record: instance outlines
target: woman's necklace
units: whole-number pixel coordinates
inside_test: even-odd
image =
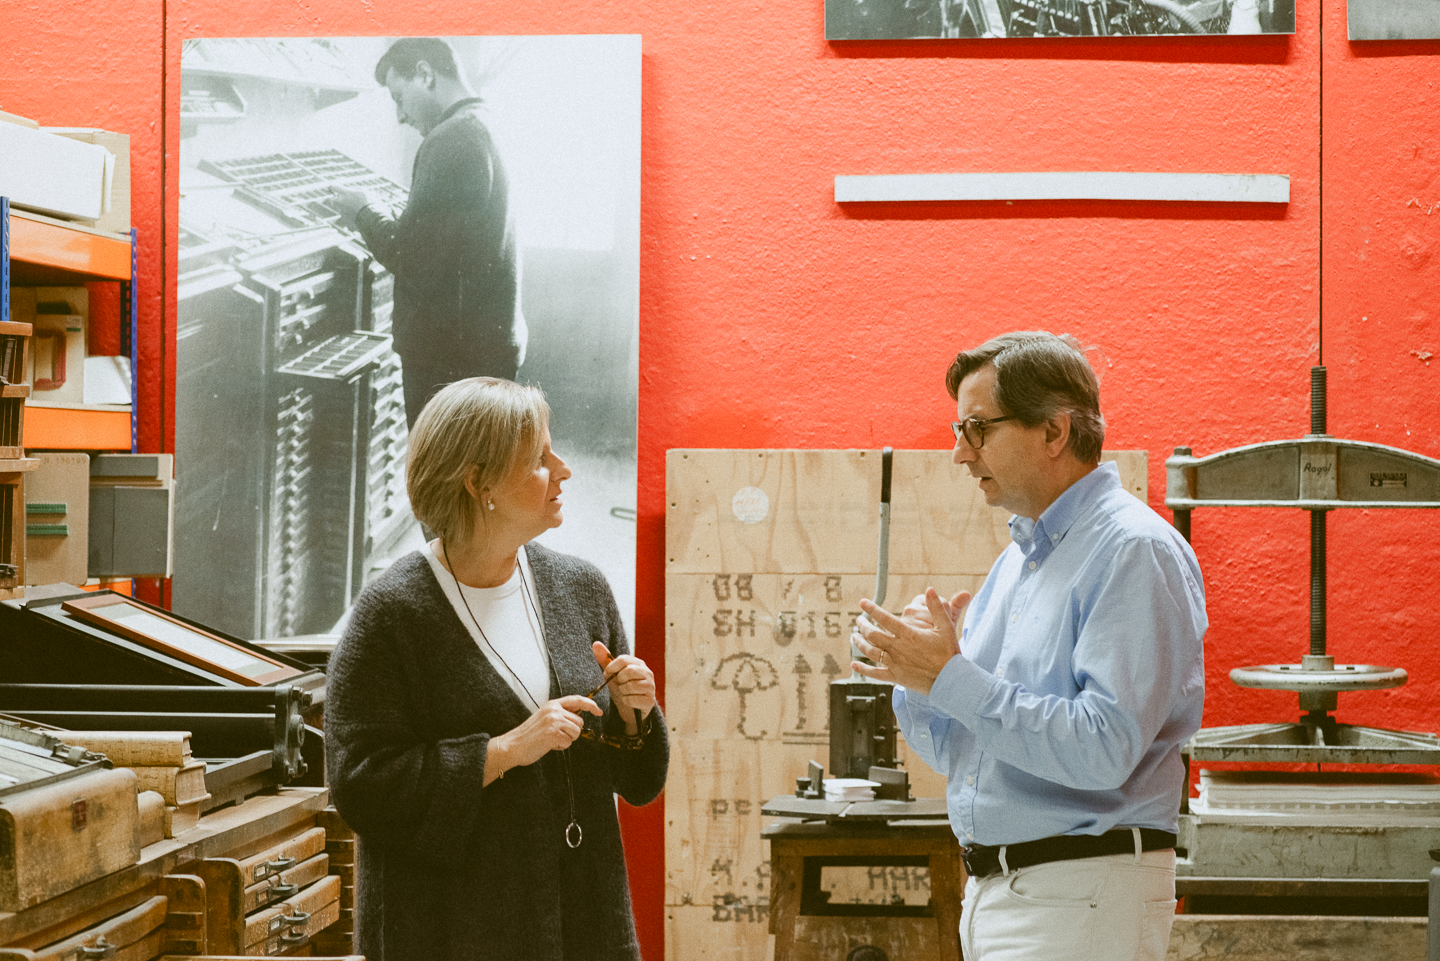
[[[457,591],[466,610],[485,644],[516,681],[537,711],[541,705],[525,683],[490,641],[478,619],[469,605],[448,554],[448,547],[442,539],[442,552],[446,566],[455,582]],[[569,747],[560,752],[565,770],[570,819],[565,831],[565,843],[572,849],[577,849],[583,842],[583,831],[577,821],[569,752]],[[533,622],[531,618],[531,608],[535,607],[524,572],[524,567],[517,556],[516,562],[522,589],[522,603],[533,638],[546,659],[550,672],[558,678],[549,648],[541,642],[541,635],[536,623],[538,619],[538,607]]]

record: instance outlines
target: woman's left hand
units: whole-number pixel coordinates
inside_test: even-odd
[[[612,700],[616,705],[630,735],[637,735],[636,711],[642,721],[656,707],[656,686],[653,672],[644,661],[633,655],[626,654],[613,659],[603,643],[596,641],[592,647],[594,655],[603,673],[610,678],[607,684]]]

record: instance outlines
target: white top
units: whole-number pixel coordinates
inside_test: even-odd
[[[505,584],[491,588],[479,588],[460,584],[444,566],[439,556],[439,539],[431,541],[424,553],[436,577],[460,620],[494,668],[515,692],[520,701],[532,712],[549,699],[550,673],[543,638],[543,624],[533,590],[534,579],[524,547],[519,550],[517,567]]]

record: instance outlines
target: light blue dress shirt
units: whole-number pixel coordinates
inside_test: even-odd
[[[1035,520],[1016,516],[1010,520],[1011,539],[966,611],[958,655],[944,667],[927,696],[897,687],[892,704],[907,742],[934,770],[947,776],[948,817],[961,844],[1005,845],[1061,834],[1099,834],[1119,826],[1176,830],[1185,774],[1179,748],[1201,725],[1204,679],[1202,642],[1207,626],[1201,573],[1190,545],[1155,512],[1122,488],[1116,466],[1107,462],[1073,485]]]

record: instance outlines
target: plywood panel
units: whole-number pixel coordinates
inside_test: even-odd
[[[876,451],[682,450],[668,455],[666,710],[673,737],[671,774],[666,794],[666,939],[670,961],[717,958],[764,961],[773,953],[768,927],[770,862],[759,809],[768,799],[792,791],[812,759],[829,766],[828,683],[849,674],[849,638],[861,599],[875,596],[879,520],[880,460]],[[973,480],[942,451],[896,451],[893,470],[890,557],[886,607],[897,611],[929,585],[949,594],[978,588],[1008,539],[1007,513],[988,507]],[[945,781],[911,753],[901,740],[899,751],[918,797],[943,797]],[[1144,497],[1145,454],[1120,452],[1122,482]]]
[[[666,944],[665,961],[770,961],[773,957],[773,937],[769,935],[768,901],[763,904],[739,901],[728,905],[720,904],[699,906],[667,904],[665,908]]]
[[[717,572],[708,574],[670,574],[666,580],[667,604],[666,702],[667,720],[675,734],[818,745],[817,750],[828,749],[828,682],[849,674],[849,638],[860,610],[860,599],[873,597],[876,585],[874,573],[792,575],[739,572]],[[887,608],[899,612],[910,599],[932,584],[944,592],[979,589],[983,575],[891,575],[887,581]]]
[[[878,544],[881,462],[878,451],[754,451],[679,449],[667,452],[667,571],[693,573],[728,571],[790,573],[849,571],[874,574]],[[898,451],[893,456],[890,570],[909,573],[984,573],[1008,541],[1007,513],[987,506],[968,472],[952,464],[949,451]],[[1147,454],[1143,451],[1107,452],[1102,459],[1117,461],[1124,485],[1143,501],[1147,493]]]
[[[880,482],[880,460],[877,451],[797,451],[672,450],[667,453],[667,571],[695,573],[732,570],[799,573],[838,570],[874,570]]]

